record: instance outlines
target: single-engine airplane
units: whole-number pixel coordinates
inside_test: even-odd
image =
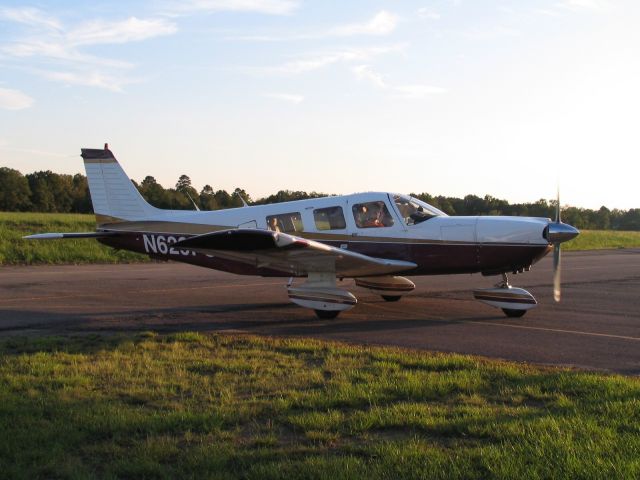
[[[578,229],[561,222],[559,197],[555,221],[545,218],[494,216],[449,216],[430,205],[407,195],[382,192],[371,192],[212,211],[167,210],[155,208],[145,201],[106,145],[103,149],[81,149],[97,224],[96,231],[80,233],[44,233],[24,237],[31,239],[93,238],[111,247],[139,252],[154,258],[183,262],[238,274],[272,277],[289,277],[287,288],[289,299],[295,304],[314,310],[319,318],[332,318],[356,305],[357,299],[352,293],[337,287],[337,279],[354,278],[356,285],[377,293],[386,301],[396,301],[416,287],[406,276],[480,273],[484,275],[502,275],[502,281],[496,287],[473,290],[477,300],[501,309],[508,317],[519,317],[538,304],[529,291],[509,285],[507,274],[528,271],[532,265],[553,250],[554,254],[554,299],[560,300],[560,244],[579,235]],[[293,278],[307,278],[301,285],[293,285]]]

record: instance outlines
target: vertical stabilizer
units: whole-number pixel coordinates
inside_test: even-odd
[[[143,220],[155,214],[158,210],[145,201],[124,171],[106,144],[104,149],[82,149],[81,154],[84,161],[94,212],[98,224],[111,223],[121,221]]]

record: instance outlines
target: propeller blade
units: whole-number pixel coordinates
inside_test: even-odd
[[[560,266],[561,254],[561,248],[559,243],[554,245],[554,254],[553,258],[554,272],[554,276],[553,280],[554,286],[554,299],[556,302],[560,302],[561,296],[561,270]]]
[[[560,201],[560,196],[559,185],[557,188],[557,198],[556,211],[556,215],[555,222],[557,223],[561,223]]]

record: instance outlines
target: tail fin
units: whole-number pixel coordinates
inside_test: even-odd
[[[145,201],[126,174],[109,149],[106,143],[104,149],[81,149],[84,162],[94,211],[98,224],[111,223],[126,221],[142,220],[156,214],[158,210]]]

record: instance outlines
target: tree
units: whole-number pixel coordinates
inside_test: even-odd
[[[146,176],[142,181],[139,187],[138,187],[141,194],[149,203],[158,208],[170,208],[170,202],[166,190],[159,184],[153,176]]]
[[[178,181],[175,186],[176,190],[180,192],[184,192],[191,188],[191,180],[189,176],[183,174],[179,177]]]
[[[175,191],[179,194],[174,196],[175,201],[176,205],[175,204],[174,208],[179,208],[188,209],[193,208],[193,203],[198,197],[197,191],[193,188],[191,184],[191,180],[188,176],[183,174],[179,178],[176,184],[176,189]],[[179,198],[182,196],[183,198]]]
[[[70,212],[73,203],[72,192],[73,181],[71,175],[62,175],[56,174],[48,170],[35,172],[26,176],[32,193],[31,200],[33,210],[43,212]]]
[[[304,199],[325,197],[329,195],[323,193],[319,193],[314,191],[310,193],[302,191],[281,190],[276,193],[264,198],[259,199],[251,203],[258,205],[278,203],[289,201],[300,200]]]
[[[20,171],[0,166],[0,210],[14,211],[67,212],[87,213],[93,211],[87,179],[83,174],[70,175],[58,174],[48,171],[38,171],[23,176]],[[160,209],[193,209],[193,204],[187,194],[204,210],[212,210],[243,206],[242,199],[251,204],[259,205],[330,196],[323,193],[286,190],[281,190],[274,194],[254,201],[244,189],[238,187],[230,194],[224,190],[214,191],[210,185],[205,185],[199,194],[194,188],[188,175],[180,175],[175,188],[166,189],[152,176],[146,176],[139,185],[132,179],[132,183],[149,203]],[[511,215],[555,218],[556,200],[540,199],[533,203],[510,204],[505,200],[486,195],[482,198],[475,195],[468,195],[463,198],[436,196],[425,192],[411,195],[432,205],[450,215]],[[640,230],[640,209],[611,210],[603,206],[598,210],[568,207],[563,210],[562,220],[580,229]]]
[[[623,213],[620,219],[619,229],[623,230],[640,230],[640,208],[631,209]]]
[[[597,224],[596,228],[605,230],[611,228],[611,211],[607,208],[605,206],[601,206],[597,213]]]
[[[87,179],[83,174],[75,174],[72,179],[72,202],[71,211],[75,213],[91,213],[93,210],[89,190]]]
[[[22,211],[29,210],[31,206],[31,202],[30,198],[31,192],[27,178],[22,175],[19,171],[6,167],[0,167],[0,210],[5,211]]]
[[[207,184],[204,186],[199,195],[200,204],[200,208],[204,210],[215,210],[219,208],[214,195],[214,192],[211,186]]]
[[[215,192],[214,197],[216,203],[219,207],[220,208],[229,208],[232,204],[231,200],[232,200],[230,195],[229,194],[229,193],[224,190],[219,190]]]

